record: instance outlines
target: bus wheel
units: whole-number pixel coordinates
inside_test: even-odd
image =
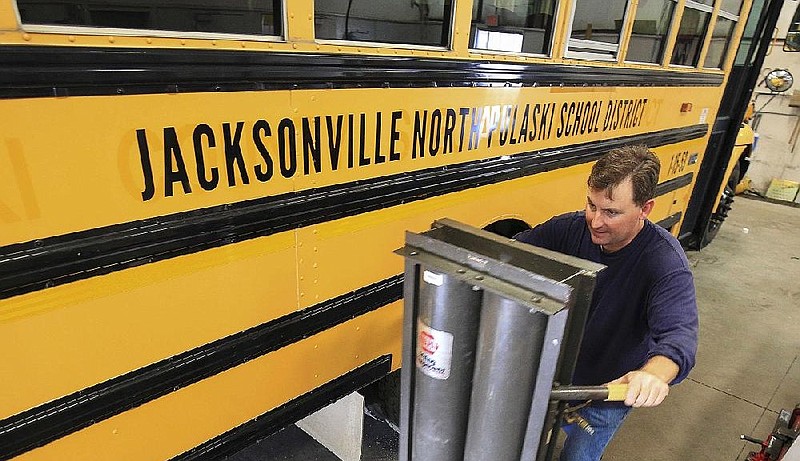
[[[731,210],[734,199],[736,187],[740,180],[740,165],[737,163],[731,173],[725,186],[718,205],[716,209],[712,214],[707,225],[705,234],[703,238],[703,247],[711,242],[716,236],[722,224],[727,217],[730,210]]]
[[[387,421],[397,427],[399,426],[400,414],[400,380],[401,370],[398,369],[364,388],[359,392],[365,397],[365,404],[371,412],[377,419]]]

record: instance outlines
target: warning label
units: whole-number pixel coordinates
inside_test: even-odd
[[[419,370],[426,375],[432,378],[444,380],[448,378],[450,373],[452,357],[453,335],[449,332],[437,330],[430,327],[421,321],[418,321],[417,336],[416,359],[416,365]]]

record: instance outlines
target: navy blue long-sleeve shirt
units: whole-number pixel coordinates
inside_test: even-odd
[[[685,378],[695,363],[698,335],[698,317],[693,279],[685,254],[678,241],[664,229],[646,220],[643,228],[629,244],[614,253],[605,253],[592,241],[583,212],[574,212],[555,217],[516,236],[517,240],[606,265],[606,269],[598,274],[573,379],[573,385],[597,385],[606,383],[643,366],[649,358],[661,354],[678,364],[679,372],[672,384],[678,383]]]

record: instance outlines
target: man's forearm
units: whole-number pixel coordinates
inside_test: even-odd
[[[649,373],[657,377],[668,384],[677,377],[680,370],[679,366],[673,361],[665,356],[658,355],[651,357],[641,369],[641,370]]]

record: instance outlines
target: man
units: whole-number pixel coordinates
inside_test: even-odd
[[[593,436],[571,423],[564,426],[567,437],[560,461],[599,461],[606,446],[632,407],[651,407],[660,404],[668,394],[670,385],[682,381],[694,365],[697,343],[698,321],[693,279],[684,253],[678,241],[670,233],[646,219],[655,205],[653,198],[659,175],[660,165],[658,158],[644,146],[630,146],[613,150],[596,162],[588,179],[586,211],[561,215],[516,236],[517,240],[607,265],[598,275],[573,378],[574,385],[596,385],[610,383],[627,383],[629,387],[624,404],[616,402],[596,402],[578,411],[595,429]]]

